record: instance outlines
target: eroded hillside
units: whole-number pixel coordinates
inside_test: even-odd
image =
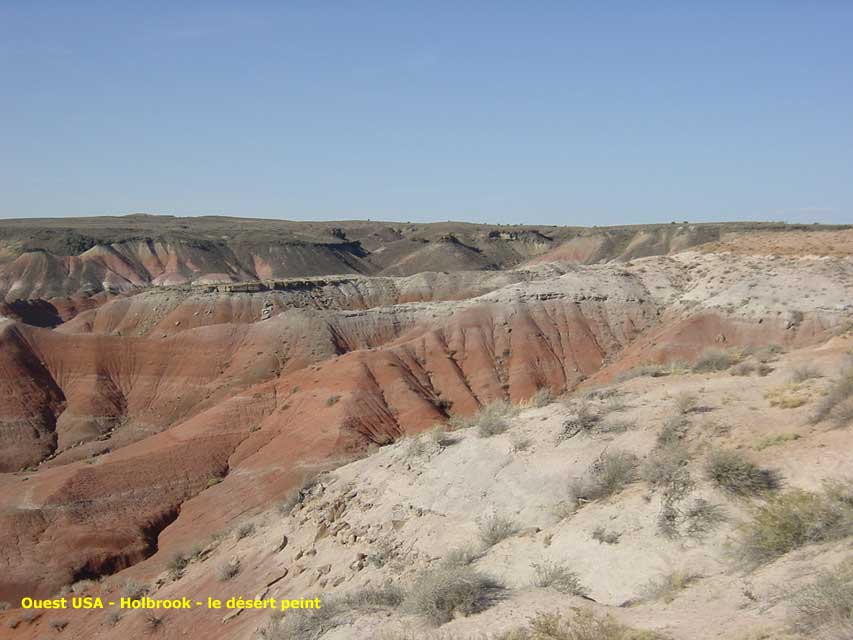
[[[657,232],[635,230],[608,249],[578,254],[578,237],[552,235],[568,253],[543,246],[492,265],[513,269],[476,271],[484,264],[454,263],[442,271],[397,276],[391,262],[332,276],[246,270],[208,279],[202,258],[172,263],[182,277],[157,279],[147,267],[139,282],[73,309],[65,323],[22,323],[13,312],[0,322],[0,418],[5,438],[0,457],[1,600],[15,602],[24,595],[48,596],[76,583],[77,591],[117,593],[128,580],[147,585],[152,594],[313,593],[329,597],[393,579],[404,590],[455,546],[476,545],[479,525],[494,514],[515,521],[520,530],[467,563],[498,581],[493,607],[444,627],[462,635],[508,630],[539,610],[563,610],[585,603],[632,626],[656,629],[675,638],[715,637],[748,628],[768,609],[770,626],[784,627],[789,606],[772,594],[723,626],[692,625],[686,614],[703,597],[719,603],[702,611],[710,622],[744,604],[726,591],[741,583],[723,547],[759,503],[730,497],[704,476],[711,451],[749,449],[753,440],[772,443],[748,452],[757,465],[773,460],[787,488],[817,489],[823,479],[849,477],[849,444],[834,415],[813,424],[808,419],[843,367],[851,318],[853,261],[837,247],[818,254],[819,240],[801,231],[766,232],[776,247],[793,247],[803,237],[809,250],[768,253],[763,239],[751,254],[739,236],[700,226],[693,237],[677,224]],[[660,431],[678,412],[687,421],[677,428],[687,454],[678,466],[690,471],[690,497],[679,500],[676,521],[702,498],[727,513],[703,541],[684,535],[691,523],[679,520],[675,537],[661,536],[660,517],[665,485],[638,479],[641,467],[660,453]],[[372,613],[340,606],[323,638],[373,637],[414,627],[421,638],[431,627],[408,606]],[[288,630],[249,610],[224,620],[199,611],[178,614],[154,630],[171,638],[197,627],[219,637],[250,638],[263,629],[279,637]],[[625,491],[602,500],[569,492],[569,486],[611,449],[635,456]],[[142,613],[106,625],[104,615],[69,613],[66,637],[135,635],[146,629]],[[505,415],[509,432],[482,438],[464,420],[498,401],[517,407],[550,395],[569,400]],[[533,563],[569,563],[591,601],[532,586]],[[642,585],[665,572],[683,572],[686,588],[670,605],[641,599]],[[773,582],[804,578],[784,557],[752,573],[772,593]],[[49,629],[51,615],[28,621],[15,610],[4,615],[18,637],[37,637]],[[325,469],[331,469],[292,514],[270,509]],[[66,280],[52,274],[38,295],[78,295],[81,280]],[[440,227],[434,246],[475,244],[471,237]],[[439,424],[462,427],[446,437],[415,437]],[[481,242],[541,242],[529,236],[494,236],[488,231]],[[618,544],[586,539],[599,526],[618,535]],[[814,360],[819,375],[794,383],[790,377]],[[338,242],[372,228],[372,223],[335,231]],[[51,300],[8,302],[34,314]],[[821,567],[844,555],[835,542],[821,557]],[[239,563],[233,580],[218,581],[219,566]],[[722,361],[690,373],[712,348]],[[710,233],[717,243],[676,252]],[[248,519],[255,525],[252,535],[232,534]],[[688,394],[697,400],[683,411],[673,408]],[[600,418],[572,433],[588,412]],[[326,228],[316,224],[299,232],[314,237]],[[175,553],[193,558],[176,571]],[[417,272],[433,263],[413,261]],[[369,560],[387,552],[387,563]]]

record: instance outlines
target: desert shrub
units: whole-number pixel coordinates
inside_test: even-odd
[[[221,563],[216,571],[216,576],[219,581],[227,581],[239,574],[241,566],[239,561],[234,560]]]
[[[853,630],[853,556],[842,563],[832,571],[821,572],[814,582],[794,593],[792,600],[793,609],[792,624],[796,631],[813,637],[842,638],[842,635],[831,635],[834,630]]]
[[[557,520],[560,521],[570,517],[575,513],[577,505],[575,501],[561,501],[553,506],[552,513]]]
[[[510,419],[518,412],[517,408],[505,401],[497,401],[482,407],[475,415],[467,418],[459,416],[451,417],[450,424],[455,428],[476,428],[480,437],[489,437],[503,433],[510,428]]]
[[[797,367],[792,371],[791,380],[794,383],[800,383],[808,380],[822,377],[820,370],[812,366],[806,365],[802,365]]]
[[[423,617],[432,624],[437,626],[452,620],[456,614],[468,615],[484,610],[492,604],[500,592],[501,585],[493,579],[469,567],[452,568],[440,568],[427,570],[418,577],[404,603],[406,609]]]
[[[677,413],[683,415],[688,413],[695,409],[698,403],[698,399],[696,395],[687,391],[683,391],[675,396],[674,403]]]
[[[268,640],[288,640],[292,638],[303,640],[317,640],[329,631],[350,621],[349,614],[354,611],[366,611],[398,608],[406,598],[406,594],[400,587],[388,582],[378,587],[363,587],[339,596],[323,598],[322,607],[315,609],[290,609],[284,617],[279,611],[274,614],[266,628],[261,630],[261,637]]]
[[[737,357],[730,352],[714,348],[708,348],[702,352],[696,361],[692,369],[695,372],[707,372],[722,371],[727,369],[737,362]]]
[[[689,365],[685,362],[677,360],[667,364],[648,364],[639,366],[618,374],[614,377],[614,382],[619,383],[624,382],[637,377],[663,377],[675,375],[682,375],[688,373],[690,369]]]
[[[535,563],[532,566],[535,572],[534,585],[540,588],[549,588],[561,593],[579,596],[587,595],[587,591],[582,585],[576,573],[563,565],[550,562],[545,562],[541,564]]]
[[[428,450],[427,444],[418,436],[414,436],[410,438],[407,438],[408,442],[404,454],[404,458],[407,460],[412,460],[426,454]]]
[[[754,508],[751,519],[739,528],[739,540],[738,555],[747,562],[758,564],[770,561],[790,551],[808,544],[826,542],[843,538],[853,534],[853,483],[827,483],[822,491],[817,493],[795,490],[775,496],[762,505]]]
[[[696,498],[692,504],[685,509],[683,518],[686,523],[686,534],[691,537],[701,539],[710,533],[720,525],[729,519],[722,506],[717,504],[711,503],[703,498]]]
[[[605,419],[598,426],[597,431],[601,433],[623,433],[635,427],[636,423],[629,420]]]
[[[817,423],[832,417],[836,426],[845,426],[853,420],[853,365],[843,370],[838,379],[834,381],[826,396],[819,404],[811,421]]]
[[[291,489],[279,506],[279,510],[282,515],[289,515],[297,505],[301,504],[309,497],[320,482],[319,476],[308,476],[302,482],[300,486]]]
[[[441,566],[448,568],[455,568],[466,567],[472,564],[483,555],[481,553],[470,546],[450,550],[441,560]]]
[[[603,616],[598,616],[590,610],[577,608],[567,617],[553,613],[538,613],[530,620],[528,630],[530,640],[665,640],[665,637],[651,631],[636,630],[621,624],[609,615]]]
[[[519,526],[512,520],[500,515],[494,514],[484,518],[480,524],[479,531],[479,536],[481,541],[487,549],[495,545],[518,532]]]
[[[429,431],[429,438],[434,444],[441,448],[447,447],[457,443],[458,439],[450,435],[443,425],[437,425]]]
[[[592,433],[601,419],[599,415],[593,411],[588,403],[582,402],[578,407],[574,416],[565,421],[558,439],[562,440],[573,437],[579,433]]]
[[[667,418],[664,422],[661,430],[657,436],[657,447],[666,447],[681,442],[686,435],[690,425],[689,419],[683,415],[678,415]]]
[[[254,534],[255,530],[255,526],[252,522],[247,522],[240,525],[236,530],[235,535],[238,540],[248,537]]]
[[[769,402],[771,406],[788,409],[797,408],[807,403],[809,398],[807,394],[799,384],[787,384],[771,389],[765,393],[765,397]]]
[[[640,477],[654,488],[661,488],[665,489],[678,481],[679,475],[686,471],[686,467],[690,458],[688,448],[678,440],[663,446],[656,447],[648,456],[640,469]]]
[[[756,371],[760,377],[764,377],[768,375],[774,371],[774,369],[768,365],[763,363],[757,367]]]
[[[167,563],[167,568],[170,574],[174,577],[179,576],[189,563],[189,558],[182,552],[174,552]]]
[[[660,577],[647,583],[643,590],[643,595],[644,599],[653,601],[658,600],[662,600],[667,603],[672,601],[679,593],[702,577],[697,574],[685,571],[676,571]]]
[[[402,588],[390,582],[388,582],[378,587],[364,587],[348,593],[342,599],[343,604],[348,608],[357,610],[361,610],[377,608],[395,608],[400,606],[403,602],[406,595]]]
[[[625,452],[615,452],[611,453],[603,453],[596,462],[592,464],[583,477],[572,482],[570,486],[570,491],[576,503],[582,503],[608,497],[619,493],[630,483],[636,479],[636,469],[638,462],[636,455]]]
[[[513,433],[510,438],[513,451],[518,452],[528,450],[532,443],[531,439],[521,434],[517,434]]]
[[[544,387],[537,390],[530,398],[528,402],[529,406],[540,408],[551,404],[554,400],[554,396],[551,390],[546,387]]]
[[[755,372],[756,368],[755,364],[747,361],[738,364],[731,368],[730,372],[732,376],[748,376]]]
[[[756,451],[760,451],[769,447],[779,445],[791,441],[797,440],[801,438],[800,434],[792,433],[783,433],[772,436],[766,436],[755,443],[753,447]]]
[[[123,586],[122,595],[127,598],[134,599],[138,599],[145,595],[148,591],[148,585],[132,580],[127,580]]]
[[[53,619],[48,623],[50,628],[58,632],[62,631],[68,626],[69,622],[67,619]]]
[[[711,453],[706,461],[705,470],[707,479],[711,481],[728,494],[739,497],[745,497],[759,495],[766,492],[778,490],[781,486],[782,480],[781,474],[773,470],[764,469],[760,468],[736,451],[726,450],[719,450]]]
[[[145,628],[148,633],[153,633],[159,630],[163,625],[165,621],[165,617],[157,611],[148,610],[144,612],[143,617]]]
[[[332,395],[326,399],[325,404],[328,408],[334,405],[340,400],[341,396],[339,395]]]
[[[122,619],[122,614],[118,611],[112,611],[107,613],[104,621],[107,626],[114,626]]]
[[[592,538],[600,543],[613,545],[618,543],[621,537],[621,533],[611,531],[607,531],[604,527],[600,526],[593,529]]]

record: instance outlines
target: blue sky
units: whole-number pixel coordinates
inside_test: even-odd
[[[679,220],[756,219],[853,223],[853,1],[701,2],[475,2],[259,2],[152,2],[0,1],[0,217],[121,214],[139,212],[321,219],[461,220],[545,224],[616,224]]]

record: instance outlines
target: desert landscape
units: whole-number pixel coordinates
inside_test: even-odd
[[[653,640],[853,639],[853,226],[753,222],[583,227],[358,221],[304,222],[216,217],[139,216],[0,219],[0,638],[127,638],[324,639]],[[200,600],[320,598],[322,608],[271,611],[248,606],[219,610],[22,609],[21,598],[100,597]]]

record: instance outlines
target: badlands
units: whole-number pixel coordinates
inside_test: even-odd
[[[135,215],[116,218],[1,221],[0,239],[0,638],[117,638],[352,639],[466,638],[554,640],[853,639],[853,228],[749,223],[598,228],[360,222],[312,223]],[[242,599],[245,607],[217,610],[23,609],[21,599]],[[251,602],[316,599],[322,608],[269,611]]]

